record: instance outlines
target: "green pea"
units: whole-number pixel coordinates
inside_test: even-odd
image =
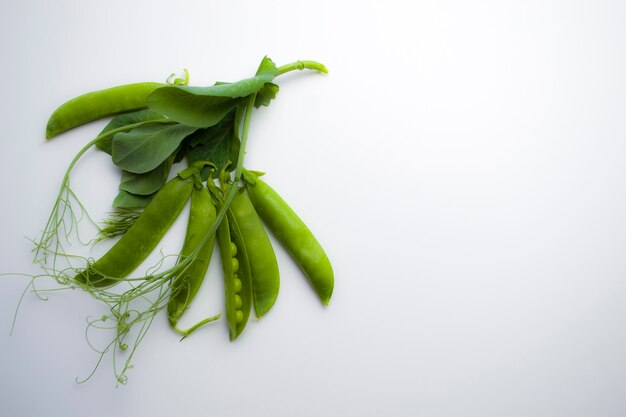
[[[236,310],[235,315],[235,320],[237,324],[239,324],[243,322],[243,320],[244,316],[242,311],[240,310]]]
[[[303,271],[323,304],[327,305],[332,295],[334,284],[334,276],[331,264],[326,254],[312,233],[304,223],[276,192],[253,173],[244,169],[244,176],[249,195],[257,211],[264,222],[283,245]]]
[[[183,272],[177,275],[172,282],[170,298],[168,304],[168,318],[171,326],[183,334],[187,334],[187,331],[181,331],[176,327],[179,319],[188,308],[190,304],[195,297],[203,281],[207,271],[215,242],[214,234],[203,246],[196,258]],[[184,244],[179,258],[181,262],[194,251],[204,238],[216,219],[216,209],[209,191],[204,186],[194,188],[191,198],[189,217]]]
[[[239,268],[239,262],[237,258],[233,257],[232,260],[232,266],[233,272],[237,272]]]
[[[72,128],[97,119],[125,112],[147,108],[146,97],[156,89],[163,86],[163,84],[151,82],[145,82],[118,86],[81,95],[65,103],[55,110],[48,122],[46,129],[46,138],[49,139]]]
[[[189,168],[180,173],[161,188],[154,198],[143,211],[133,225],[111,249],[97,261],[76,276],[75,281],[88,286],[99,287],[104,287],[116,284],[122,280],[139,266],[155,248],[167,231],[177,218],[189,199],[194,187],[194,177],[188,176]]]
[[[257,317],[261,317],[269,311],[275,302],[279,291],[280,281],[277,261],[269,238],[245,190],[241,189],[236,194],[231,203],[230,210],[235,222],[240,230],[248,257],[251,275],[254,305]]]
[[[242,288],[242,281],[238,278],[234,278],[233,283],[234,287],[234,291],[237,293],[241,292]]]
[[[237,255],[237,246],[233,243],[231,242],[230,246],[230,250],[231,254],[233,257]]]
[[[241,309],[243,303],[241,298],[239,294],[235,294],[234,298],[235,302],[235,306],[237,309]]]

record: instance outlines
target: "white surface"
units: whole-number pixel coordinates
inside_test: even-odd
[[[218,416],[616,416],[626,414],[626,256],[626,124],[625,2],[619,1],[384,1],[247,2],[77,1],[1,2],[0,15],[2,93],[0,97],[2,205],[1,270],[33,273],[29,241],[43,227],[63,173],[72,155],[105,124],[98,122],[44,143],[45,121],[58,104],[83,92],[130,82],[162,80],[172,72],[189,67],[194,86],[249,76],[265,53],[281,64],[298,59],[315,59],[327,64],[331,75],[293,74],[278,80],[282,91],[270,107],[254,113],[246,166],[268,172],[267,179],[308,223],[328,251],[336,272],[336,288],[330,307],[323,309],[282,249],[277,249],[282,275],[281,294],[273,311],[261,321],[251,322],[241,340],[229,344],[223,321],[180,343],[160,315],[136,355],[128,385],[116,389],[108,357],[90,382],[77,386],[73,378],[87,375],[97,358],[84,341],[85,316],[103,314],[96,303],[80,292],[52,293],[48,303],[26,296],[13,336],[9,336],[13,311],[26,280],[4,276],[0,282],[0,414],[6,416],[141,416],[203,415]],[[78,166],[73,185],[96,219],[107,211],[117,184],[116,172],[102,154],[92,152]],[[221,310],[219,262],[215,263],[194,315]],[[184,225],[181,221],[162,247],[176,252]]]

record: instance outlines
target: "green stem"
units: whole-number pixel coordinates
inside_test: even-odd
[[[252,94],[249,98],[246,107],[246,112],[244,117],[240,150],[238,157],[237,164],[235,170],[235,177],[234,181],[237,182],[240,180],[242,174],[243,168],[243,163],[248,134],[251,117],[252,112],[256,98],[256,94]]]
[[[248,134],[251,115],[253,109],[256,96],[256,93],[249,96],[246,108],[243,125],[240,149],[236,166],[235,171],[234,183],[236,184],[240,179],[243,171],[243,163]],[[224,203],[218,215],[214,224],[210,231],[209,236],[216,232],[217,229],[221,223],[234,197],[237,187],[231,187],[228,192],[224,200]]]
[[[251,115],[254,105],[256,94],[253,94],[249,96],[246,106],[244,119],[243,123],[242,134],[237,164],[235,168],[235,183],[239,181],[241,177],[243,169],[243,163],[248,134]],[[230,205],[234,197],[237,187],[231,187],[228,192],[225,198],[222,206],[218,212],[215,221],[202,240],[198,245],[196,249],[198,251],[209,240],[212,235],[216,233],[217,229],[223,220]],[[193,251],[180,265],[184,266],[192,260]]]
[[[327,74],[328,72],[327,68],[322,64],[315,61],[306,60],[304,61],[296,61],[279,67],[276,76],[279,76],[285,73],[295,70],[299,70],[308,69],[317,71],[322,73]]]
[[[190,335],[192,333],[199,328],[211,322],[218,320],[221,316],[221,314],[217,314],[216,316],[206,318],[187,329],[186,330],[178,328],[179,327],[174,327],[174,330],[183,336],[183,339]]]

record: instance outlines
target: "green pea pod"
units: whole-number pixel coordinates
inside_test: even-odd
[[[168,317],[170,325],[177,331],[185,336],[189,335],[192,331],[215,318],[206,319],[187,330],[182,330],[177,328],[178,321],[195,297],[203,281],[207,271],[215,243],[215,233],[211,238],[203,245],[193,262],[174,278],[171,288],[171,293],[168,305]],[[180,260],[182,261],[193,253],[204,238],[216,219],[216,209],[211,196],[207,188],[201,186],[194,188],[191,197],[191,203],[184,245],[180,254]]]
[[[104,255],[90,266],[75,277],[75,281],[88,286],[97,287],[107,287],[118,283],[137,268],[155,248],[167,231],[175,221],[190,197],[195,184],[198,180],[198,168],[192,167],[184,170],[162,187],[135,222],[115,245]]]
[[[238,225],[229,209],[227,215],[218,228],[217,237],[224,276],[225,300],[226,319],[229,329],[229,336],[231,341],[235,340],[242,332],[248,321],[252,303],[252,293],[249,263],[245,246]]]
[[[56,109],[49,120],[46,129],[46,138],[48,139],[75,127],[97,119],[117,114],[147,108],[146,97],[156,89],[163,86],[163,84],[152,82],[144,82],[113,87],[84,94],[68,101]]]
[[[260,318],[270,310],[278,296],[280,281],[277,261],[269,238],[244,188],[240,188],[235,195],[230,206],[230,210],[239,227],[249,260],[252,283],[253,296],[256,315]]]
[[[328,304],[332,294],[334,285],[334,276],[331,264],[323,249],[307,226],[274,190],[261,180],[252,172],[244,170],[244,177],[249,195],[258,213],[265,223],[287,250],[306,275],[313,288],[324,305]]]

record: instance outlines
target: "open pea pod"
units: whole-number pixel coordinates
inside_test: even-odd
[[[245,245],[238,224],[229,209],[227,215],[218,228],[217,236],[224,277],[226,320],[228,325],[230,340],[235,340],[243,331],[248,321],[252,304],[252,288],[249,264]]]

